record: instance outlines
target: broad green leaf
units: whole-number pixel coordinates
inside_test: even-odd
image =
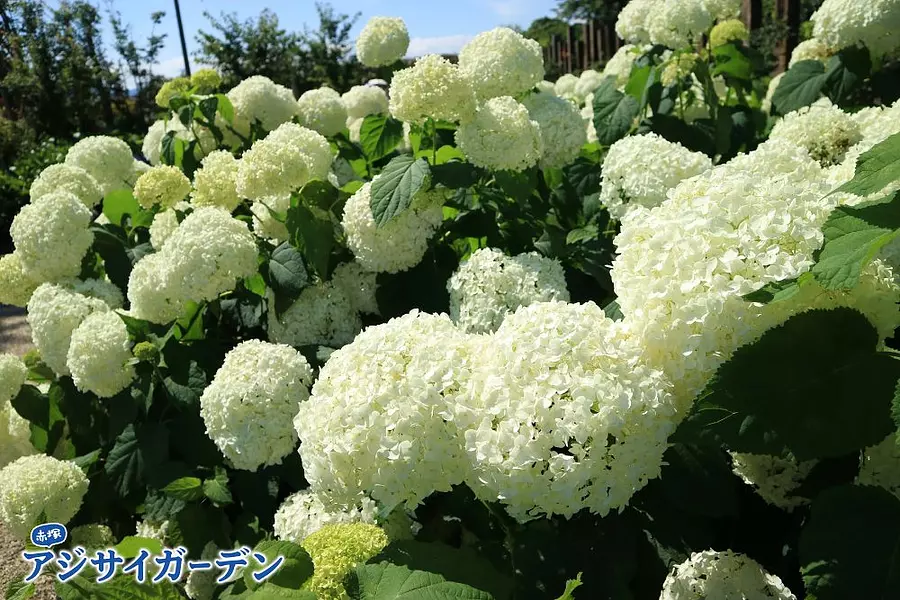
[[[218,96],[209,96],[209,97],[202,99],[199,103],[198,107],[199,111],[208,123],[214,123],[218,107],[219,101]]]
[[[811,270],[816,279],[824,288],[833,290],[854,288],[858,283],[861,271],[866,267],[882,248],[900,233],[900,193],[896,193],[892,198],[855,206],[840,206],[833,211],[822,228],[825,240],[823,246],[816,255],[816,262]]]
[[[569,231],[566,237],[566,244],[575,244],[596,239],[598,232],[597,228],[595,224],[590,224],[583,227],[574,229]]]
[[[338,191],[330,182],[314,180],[307,183],[297,194],[297,198],[296,202],[311,207],[317,207],[323,210],[329,211],[333,210],[339,199]]]
[[[140,585],[133,576],[119,575],[108,582],[101,584],[92,583],[88,585],[91,600],[184,600],[184,596],[170,581],[164,580],[157,583],[148,582]]]
[[[181,166],[186,146],[185,140],[176,137],[176,132],[171,131],[166,133],[161,142],[161,152],[160,156],[163,164],[177,166]]]
[[[386,165],[381,174],[371,185],[371,195],[370,204],[373,216],[377,226],[382,226],[408,208],[419,191],[426,189],[430,181],[430,169],[428,163],[423,159],[415,159],[408,155],[402,155],[394,158]]]
[[[818,496],[812,504],[811,514],[801,533],[799,541],[799,557],[807,598],[811,600],[843,600],[851,598],[887,599],[900,597],[900,500],[881,487],[847,485],[827,490]]]
[[[185,506],[185,502],[169,496],[157,490],[150,490],[147,495],[144,501],[144,519],[156,522],[161,522],[174,519]]]
[[[365,117],[360,129],[360,143],[367,157],[373,162],[378,160],[391,153],[403,139],[403,123],[386,115],[370,115]]]
[[[857,161],[855,175],[851,180],[839,187],[836,191],[850,193],[864,197],[877,193],[900,178],[900,133],[896,133],[881,142],[862,154]]]
[[[103,213],[113,225],[122,225],[124,216],[129,215],[134,216],[139,214],[142,210],[131,190],[123,189],[119,189],[111,192],[104,197],[102,204]]]
[[[813,310],[794,316],[782,325],[768,331],[756,342],[738,349],[729,361],[722,365],[671,441],[723,444],[733,451],[779,455],[785,447],[799,460],[842,456],[879,442],[892,431],[891,402],[900,372],[900,362],[890,354],[878,351],[878,332],[862,314],[848,307],[829,310]]]
[[[652,67],[648,65],[636,68],[634,68],[631,73],[629,79],[624,88],[625,93],[631,96],[640,103],[644,97],[648,81],[651,76]]]
[[[125,292],[127,288],[133,264],[128,252],[128,245],[127,234],[121,227],[112,224],[100,225],[93,223],[90,229],[94,236],[93,248],[103,258],[105,270],[110,281]]]
[[[786,300],[792,297],[799,292],[802,287],[811,283],[815,280],[811,272],[808,272],[795,279],[786,280],[770,283],[755,291],[747,294],[742,297],[749,302],[758,302],[764,304]]]
[[[536,186],[536,172],[532,170],[524,171],[498,171],[494,173],[495,182],[508,197],[523,203],[534,193]]]
[[[345,584],[350,598],[357,600],[494,600],[490,594],[462,584],[448,581],[438,574],[414,570],[385,562],[375,564],[368,564],[357,567],[350,575]]]
[[[162,488],[162,491],[173,497],[180,499],[186,502],[198,500],[203,497],[203,483],[199,478],[193,477],[183,477],[175,480]]]
[[[22,581],[13,580],[7,587],[5,596],[6,600],[27,600],[33,597],[36,588],[34,583],[29,583],[27,584]]]
[[[285,241],[274,250],[268,263],[268,272],[270,284],[275,291],[292,299],[296,299],[304,288],[309,285],[309,277],[301,252]]]
[[[128,536],[115,546],[116,553],[123,558],[130,559],[137,557],[140,553],[142,549],[145,549],[155,556],[162,552],[162,544],[159,540],[134,536]]]
[[[593,107],[594,111],[593,119],[599,142],[604,145],[610,145],[627,134],[632,127],[640,108],[639,101],[632,96],[624,94],[615,89],[615,77],[607,77],[594,93]]]
[[[600,166],[593,162],[580,156],[571,164],[564,168],[564,172],[565,176],[571,184],[579,197],[584,197],[600,192],[601,172]]]
[[[276,573],[266,580],[267,585],[298,590],[313,574],[314,569],[312,559],[306,551],[300,545],[287,541],[263,540],[254,549],[254,553],[263,553],[267,559],[267,565],[282,555],[285,559]],[[244,571],[244,580],[247,587],[252,590],[256,590],[261,585],[253,579],[252,574],[261,570],[263,566],[250,554],[248,567]]]
[[[617,300],[613,300],[606,305],[603,309],[606,316],[613,320],[618,321],[623,319],[624,315],[619,304]]]
[[[87,472],[99,459],[100,455],[100,451],[99,449],[75,458],[71,461],[84,471]]]
[[[662,474],[658,481],[659,487],[670,503],[684,512],[710,518],[738,518],[740,510],[737,489],[739,482],[734,476],[726,459],[728,455],[719,448],[676,443],[671,445],[664,455]]]
[[[719,75],[725,75],[737,79],[745,81],[751,80],[753,76],[753,66],[750,60],[738,45],[732,43],[728,43],[717,47],[712,52],[715,63],[711,74],[714,76]]]
[[[579,572],[576,579],[567,581],[565,589],[563,595],[556,600],[575,600],[574,591],[582,585],[581,577],[582,573]]]
[[[203,481],[203,492],[205,496],[218,505],[223,505],[233,503],[233,498],[228,486],[228,475],[224,468],[216,467],[214,478]]]
[[[174,520],[170,520],[167,541],[171,547],[182,546],[186,547],[190,557],[199,557],[207,544],[211,541],[221,548],[226,547],[231,547],[230,537],[231,525],[224,511],[207,503],[203,504],[190,503],[186,505],[177,515]]]
[[[860,86],[863,80],[869,76],[872,65],[870,53],[866,48],[851,46],[840,51],[830,58],[826,66],[826,85],[828,97],[835,103],[841,105],[853,95]]]
[[[820,97],[827,80],[825,68],[819,60],[805,60],[795,64],[786,72],[780,81],[773,95],[772,100],[773,107],[781,114],[786,114],[811,104]]]
[[[329,213],[319,207],[296,204],[289,208],[286,222],[286,226],[291,237],[290,244],[301,251],[309,264],[322,279],[327,279],[330,272],[330,258],[335,236],[334,226]],[[294,268],[290,269],[291,274],[295,273],[296,263]],[[286,275],[288,271],[282,271]]]
[[[177,114],[180,122],[184,125],[185,128],[190,129],[193,119],[193,107],[189,104],[185,104],[187,105],[182,106],[177,110]]]
[[[129,424],[117,438],[114,445],[107,458],[105,470],[119,494],[124,497],[138,491],[144,483],[148,471],[156,468],[166,460],[168,452],[168,435],[164,426],[153,424],[145,424],[139,425]]]
[[[218,101],[217,106],[218,113],[228,124],[233,124],[234,118],[234,108],[229,98],[223,94],[215,94]]]
[[[253,591],[249,591],[246,600],[267,600],[271,599],[290,600],[317,600],[316,594],[309,590],[292,589],[278,586],[267,583]]]
[[[468,162],[453,161],[432,166],[431,171],[433,184],[439,184],[451,189],[469,188],[477,183],[481,174],[479,170]]]

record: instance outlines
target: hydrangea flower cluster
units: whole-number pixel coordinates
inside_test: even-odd
[[[310,535],[331,524],[360,522],[370,524],[376,524],[377,504],[368,497],[363,497],[358,505],[347,510],[329,510],[313,490],[308,488],[295,493],[286,499],[275,513],[274,522],[274,533],[278,539],[300,544]]]
[[[714,598],[724,600],[796,600],[796,596],[788,589],[778,577],[769,573],[758,563],[750,557],[727,550],[722,552],[708,550],[700,552],[693,553],[689,559],[673,568],[665,580],[660,600],[702,600],[708,598]]]
[[[370,115],[386,114],[390,111],[388,98],[382,89],[376,86],[353,86],[350,90],[344,93],[341,98],[347,112],[348,120],[361,119]]]
[[[475,95],[472,84],[458,66],[438,55],[432,54],[418,58],[413,66],[394,72],[389,91],[389,107],[391,115],[400,120],[415,124],[422,124],[428,118],[452,121],[467,122],[474,117],[476,105]]]
[[[623,44],[607,62],[604,67],[603,73],[603,77],[616,77],[616,82],[617,88],[621,89],[626,85],[629,78],[635,61],[640,54],[640,48],[630,44]]]
[[[277,243],[289,239],[289,233],[283,219],[285,218],[291,202],[291,194],[282,194],[257,198],[250,207],[253,218],[253,231],[258,237],[271,240]]]
[[[540,162],[541,169],[560,168],[574,161],[586,141],[586,131],[580,112],[573,104],[550,93],[543,92],[530,95],[523,102],[532,121],[537,122],[540,128],[542,151]]]
[[[388,545],[389,539],[384,530],[371,524],[357,522],[355,523],[339,523],[327,525],[304,540],[302,546],[310,554],[314,564],[314,575],[303,587],[315,593],[315,597],[320,600],[345,600],[348,596],[343,582],[352,569],[359,564],[363,564],[376,555]]]
[[[273,293],[268,295],[268,334],[270,341],[298,347],[315,344],[335,348],[349,343],[362,330],[362,323],[358,313],[346,291],[332,282],[324,282],[305,288],[295,302],[282,313],[278,314]]]
[[[191,87],[191,80],[186,77],[177,77],[165,82],[155,96],[155,103],[162,108],[168,108],[172,99],[189,91]]]
[[[43,170],[31,185],[29,194],[32,201],[49,194],[60,191],[68,192],[77,197],[86,207],[91,208],[97,205],[102,198],[100,187],[95,178],[82,168],[68,164],[61,163],[48,166]]]
[[[473,120],[460,126],[455,135],[458,146],[472,164],[486,168],[500,170],[521,171],[536,164],[541,158],[544,151],[541,127],[537,121],[533,120],[527,108],[508,95],[489,99],[479,107]]]
[[[131,351],[132,344],[125,324],[116,312],[109,311],[93,312],[73,331],[67,355],[67,366],[78,389],[92,392],[101,398],[109,398],[124,390],[135,377],[134,367],[130,362],[133,358]]]
[[[298,99],[298,113],[300,124],[305,127],[327,137],[333,136],[344,129],[348,115],[340,94],[329,87],[323,87],[307,91]]]
[[[129,146],[122,140],[108,136],[91,136],[80,140],[69,149],[66,155],[65,164],[81,168],[94,178],[100,187],[100,191],[104,197],[113,190],[129,188],[128,181],[133,181],[134,159]]]
[[[216,150],[203,158],[200,168],[195,172],[190,201],[194,206],[219,206],[229,211],[233,211],[241,203],[241,198],[237,192],[238,162],[228,150]]]
[[[802,41],[796,46],[792,52],[789,63],[789,68],[802,61],[811,60],[815,60],[826,63],[834,52],[821,40],[817,38],[810,38],[812,39]]]
[[[636,44],[657,44],[676,49],[686,46],[710,29],[715,21],[733,19],[738,16],[740,9],[740,0],[633,0],[620,11],[616,25],[616,32],[626,41]]]
[[[0,519],[14,536],[23,541],[27,539],[33,527],[39,524],[39,518],[43,515],[47,522],[66,524],[78,512],[89,485],[88,479],[80,467],[69,461],[64,461],[45,455],[37,454],[22,457],[0,469]]]
[[[604,159],[602,167],[600,200],[612,218],[621,220],[629,211],[639,206],[650,208],[660,205],[665,199],[667,192],[684,180],[712,169],[712,162],[706,155],[688,150],[680,144],[669,141],[653,133],[625,137],[612,145]]]
[[[170,208],[187,197],[191,190],[191,182],[178,167],[167,165],[159,165],[140,175],[134,187],[134,196],[141,206],[147,209],[151,209],[157,205],[165,209]]]
[[[750,33],[744,22],[739,19],[729,19],[720,22],[715,25],[710,32],[709,37],[709,43],[711,50],[731,42],[744,42],[749,40]]]
[[[509,257],[499,250],[484,248],[475,251],[450,278],[447,285],[450,299],[450,317],[463,330],[470,333],[488,333],[496,330],[507,316],[522,306],[554,300],[569,301],[569,295],[562,266],[556,259],[543,257],[535,252]]]
[[[554,84],[554,91],[557,96],[578,103],[575,93],[575,89],[579,79],[578,77],[569,73],[567,73],[560,76]],[[609,60],[612,62],[613,58]]]
[[[503,96],[516,96],[525,92],[534,87],[544,76],[543,54],[540,44],[506,27],[499,27],[477,35],[459,51],[459,68],[472,84],[476,97],[481,101]]]
[[[834,52],[861,42],[874,54],[878,56],[885,55],[900,47],[900,3],[896,0],[868,0],[862,3],[851,0],[825,0],[810,18],[814,25],[813,35]]]
[[[842,162],[847,151],[863,139],[861,128],[851,115],[844,112],[826,98],[810,106],[805,107],[786,115],[776,123],[770,134],[770,139],[781,139],[790,141],[807,149],[811,157],[824,167],[826,167]]]
[[[40,283],[26,272],[22,264],[19,253],[15,253],[0,256],[0,304],[22,307],[26,306],[33,292]]]
[[[400,59],[406,54],[410,40],[406,25],[401,18],[391,17],[373,17],[366,24],[362,30],[356,43],[357,57],[362,65],[376,67],[388,65]]]
[[[22,360],[15,356],[7,354],[0,354],[0,469],[16,459],[36,452],[30,441],[30,428],[28,422],[18,414],[11,404],[11,400],[17,396],[27,377],[27,369]]]
[[[226,355],[224,363],[202,395],[200,413],[206,426],[207,433],[226,458],[238,469],[254,471],[262,467],[280,463],[296,446],[297,436],[291,424],[299,405],[309,397],[308,387],[312,379],[312,371],[306,359],[297,351],[285,345],[273,345],[253,339],[240,344]]]
[[[70,539],[73,546],[81,546],[90,552],[100,550],[105,550],[116,545],[116,540],[112,531],[108,526],[100,524],[88,524],[75,527],[70,531]]]
[[[283,86],[276,84],[266,77],[262,76],[252,76],[242,81],[228,92],[227,96],[234,108],[236,122],[243,120],[249,124],[258,121],[265,130],[272,131],[281,125],[290,121],[298,113],[298,106],[291,90]]]
[[[809,503],[810,499],[793,493],[803,482],[817,462],[814,460],[797,462],[794,458],[731,452],[732,470],[748,485],[752,486],[760,496],[768,503],[788,511]]]
[[[157,213],[154,217],[149,229],[151,245],[153,246],[154,250],[159,251],[163,248],[165,243],[177,229],[179,222],[179,216],[176,208],[170,208],[162,212]]]

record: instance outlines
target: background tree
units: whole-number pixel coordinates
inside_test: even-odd
[[[577,19],[582,20],[598,20],[605,23],[614,23],[620,11],[628,2],[628,0],[560,0],[556,10],[557,15],[560,19],[568,21]]]

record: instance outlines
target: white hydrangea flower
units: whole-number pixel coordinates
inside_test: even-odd
[[[543,150],[540,125],[530,117],[528,110],[520,103],[508,96],[492,98],[480,106],[473,121],[460,126],[455,135],[458,147],[467,157],[472,164],[488,169],[520,171],[536,164],[541,157]]]
[[[250,149],[244,153],[238,165],[236,188],[239,196],[255,200],[266,196],[288,195],[313,179],[326,180],[333,160],[333,155],[328,141],[319,133],[293,123],[285,123],[260,140],[256,141]]]
[[[631,44],[625,44],[619,48],[616,52],[607,62],[604,67],[602,75],[605,78],[611,76],[616,77],[616,82],[617,88],[623,88],[628,82],[635,61],[640,55],[640,48]]]
[[[19,357],[11,354],[2,353],[0,356],[0,406],[8,402],[12,399],[17,396],[27,377],[28,371],[27,367]]]
[[[125,324],[116,312],[105,311],[94,313],[85,318],[72,334],[67,356],[67,366],[78,390],[92,392],[101,398],[109,398],[127,388],[135,376],[134,366],[128,362],[133,358],[131,351],[132,344]]]
[[[105,279],[89,279],[85,280],[69,280],[62,282],[76,292],[84,296],[101,300],[111,309],[119,309],[123,307],[124,301],[124,297],[121,291],[116,285]]]
[[[791,512],[797,507],[809,504],[810,499],[793,493],[803,482],[817,462],[814,460],[799,462],[793,459],[776,456],[731,452],[733,472],[749,485],[768,503]]]
[[[544,76],[543,54],[540,44],[506,27],[498,27],[477,35],[459,51],[459,69],[471,81],[475,94],[479,101],[502,96],[516,96],[534,87]]]
[[[592,94],[603,82],[605,75],[591,69],[582,72],[575,86],[574,94],[577,102],[582,103],[587,99],[588,95]]]
[[[540,161],[541,168],[559,168],[573,162],[586,142],[586,131],[579,110],[570,102],[549,93],[537,93],[529,96],[523,102],[532,121],[539,123],[543,150]]]
[[[543,81],[538,82],[535,87],[537,92],[550,94],[556,96],[556,89],[554,83],[546,80],[541,80]]]
[[[687,46],[711,29],[714,19],[707,6],[705,0],[662,0],[655,4],[653,11],[647,17],[647,26],[651,43],[665,46],[673,49],[677,49]]]
[[[70,375],[67,365],[67,357],[73,331],[93,312],[106,312],[111,309],[103,300],[87,297],[61,285],[45,283],[37,288],[28,303],[27,319],[32,331],[32,341],[40,352],[42,360],[59,376]]]
[[[21,307],[26,306],[33,292],[41,282],[35,279],[25,271],[18,253],[14,252],[0,257],[0,304]]]
[[[330,282],[310,286],[305,288],[295,302],[278,316],[273,295],[269,294],[268,327],[268,334],[270,341],[287,344],[297,347],[316,344],[331,347],[340,347],[350,342],[362,329],[362,324],[357,311],[345,290]]]
[[[200,167],[194,174],[193,189],[190,200],[194,206],[219,206],[231,212],[235,210],[241,201],[236,189],[238,173],[238,161],[228,150],[219,150],[212,152],[203,159]]]
[[[342,223],[347,245],[363,268],[370,271],[394,273],[408,269],[418,264],[426,252],[429,240],[443,220],[443,192],[436,190],[419,193],[410,207],[380,227],[376,225],[370,204],[371,182],[366,182],[345,204]]]
[[[200,412],[209,436],[227,459],[238,469],[254,471],[262,467],[280,463],[296,446],[297,436],[291,424],[299,405],[309,397],[308,387],[312,379],[312,370],[303,355],[286,345],[273,345],[255,339],[240,344],[226,355],[224,362],[202,395]]]
[[[259,238],[282,242],[288,240],[289,233],[284,222],[278,220],[273,216],[272,211],[284,218],[291,204],[291,194],[264,196],[253,202],[251,206],[251,211],[253,215],[253,231]]]
[[[74,144],[68,151],[65,160],[65,164],[81,168],[93,177],[100,187],[101,192],[104,197],[113,190],[131,188],[128,183],[132,175],[134,158],[128,144],[121,140],[108,136],[91,136],[83,139]]]
[[[266,77],[257,75],[245,79],[227,93],[228,98],[234,107],[235,115],[250,122],[259,121],[263,128],[268,131],[272,131],[281,125],[290,121],[298,113],[298,106],[291,90],[283,86],[276,84]]]
[[[72,462],[59,460],[44,454],[21,457],[0,470],[0,519],[11,533],[20,540],[27,540],[33,527],[39,524],[38,519],[43,514],[48,522],[66,524],[78,511],[90,483],[81,469]]]
[[[300,124],[327,137],[335,135],[344,129],[347,116],[347,111],[339,93],[328,87],[306,91],[298,100],[298,112]]]
[[[75,527],[70,532],[69,539],[72,545],[76,547],[81,546],[90,552],[94,552],[98,550],[104,550],[116,546],[116,540],[112,531],[108,526],[100,524],[87,524]]]
[[[154,522],[144,520],[136,522],[135,530],[135,537],[157,540],[161,544],[166,544],[170,523],[168,520],[161,522]]]
[[[0,469],[21,457],[39,453],[30,442],[31,434],[30,423],[19,415],[8,400],[0,403]]]
[[[622,509],[637,490],[659,475],[668,437],[676,427],[674,402],[670,392],[671,386],[662,373],[640,362],[640,341],[628,333],[623,324],[611,321],[594,303],[541,302],[522,308],[506,318],[500,328],[484,344],[490,350],[479,358],[479,367],[470,379],[471,383],[452,406],[453,420],[464,440],[471,471],[467,481],[480,498],[505,504],[510,515],[522,522],[544,515],[570,516],[585,508],[599,515]]]
[[[447,284],[450,300],[450,317],[462,330],[472,333],[488,333],[496,330],[508,315],[520,308],[538,302],[556,301],[568,301],[569,297],[562,265],[555,259],[543,257],[534,252],[511,257],[496,249],[484,248],[475,251],[450,278]]]
[[[151,245],[158,252],[163,248],[165,243],[177,229],[179,224],[178,215],[175,208],[169,208],[155,215],[149,229]]]
[[[604,158],[601,171],[601,187],[600,200],[612,218],[621,220],[627,212],[638,206],[651,208],[660,204],[665,200],[667,192],[684,180],[712,169],[712,160],[702,153],[690,151],[679,143],[671,142],[654,133],[628,136],[614,143]]]
[[[274,518],[274,534],[280,540],[301,544],[303,540],[323,527],[330,524],[359,522],[371,524],[376,524],[377,504],[368,497],[362,497],[357,505],[345,510],[337,510],[327,507],[322,500],[313,490],[309,488],[295,493],[287,498],[276,511]]]
[[[127,294],[131,307],[130,311],[131,316],[152,322],[161,324],[170,322],[180,316],[183,306],[187,301],[176,284],[172,282],[169,273],[168,257],[161,253],[147,254],[135,264],[129,279]]]
[[[857,2],[853,0],[825,0],[810,18],[814,25],[813,36],[821,41],[835,52],[861,42],[876,56],[888,54],[900,47],[900,3],[896,0],[868,0],[864,2]]]
[[[811,106],[804,107],[786,115],[776,123],[770,134],[770,139],[781,139],[792,142],[807,149],[811,157],[825,167],[842,162],[848,150],[863,139],[860,126],[852,117],[826,99]]]
[[[170,208],[187,197],[191,190],[191,185],[190,181],[179,168],[168,165],[159,165],[140,175],[134,187],[134,196],[141,206],[150,210],[154,205],[159,205],[164,209]]]
[[[363,314],[379,314],[376,295],[377,287],[377,273],[366,270],[358,261],[351,261],[340,265],[336,267],[332,276],[332,284],[344,292],[349,299],[351,304],[356,311]]]
[[[790,68],[800,61],[815,60],[826,63],[833,53],[831,49],[823,42],[820,39],[814,38],[802,41],[792,51],[788,67]]]
[[[619,37],[632,44],[641,45],[650,43],[650,35],[648,25],[648,20],[652,12],[658,9],[658,0],[631,0],[618,14],[615,30]]]
[[[136,183],[140,176],[152,169],[152,165],[137,159],[133,161],[133,167],[131,176],[129,179],[129,183],[132,187]]]
[[[559,77],[554,86],[555,92],[556,95],[567,100],[576,101],[575,88],[579,80],[577,76],[567,73]]]
[[[897,444],[896,432],[892,432],[881,442],[864,450],[859,474],[856,483],[863,485],[871,485],[884,488],[900,499],[900,444]]]
[[[357,58],[363,66],[377,67],[391,64],[400,59],[406,54],[410,41],[409,34],[405,23],[402,18],[392,17],[372,17],[363,28],[356,43]]]
[[[406,122],[420,124],[429,119],[466,122],[474,117],[476,105],[475,94],[471,82],[458,66],[436,54],[430,54],[417,59],[412,67],[396,71],[393,75],[389,91],[389,108],[393,117]]]
[[[347,123],[347,127],[349,135],[349,139],[353,142],[359,144],[361,140],[361,128],[364,122],[364,118],[359,118],[355,119],[348,119]]]
[[[346,108],[348,119],[361,119],[367,116],[372,115],[387,114],[389,111],[389,103],[388,98],[383,89],[376,86],[353,86],[350,90],[344,93],[341,98]]]
[[[102,200],[102,194],[98,183],[88,172],[81,168],[68,164],[62,163],[48,166],[39,174],[30,187],[30,197],[32,201],[45,195],[59,191],[69,192],[78,198],[86,207],[91,208],[97,205]]]
[[[722,552],[708,550],[693,553],[689,559],[673,568],[665,580],[659,600],[701,600],[714,598],[718,600],[796,600],[796,596],[789,590],[777,576],[770,574],[757,562],[748,556],[727,550]]]
[[[149,128],[142,142],[142,154],[151,165],[155,166],[161,164],[161,151],[162,141],[167,131],[167,123],[165,119],[161,119],[155,121]]]
[[[30,278],[40,281],[53,281],[79,275],[82,260],[93,242],[93,234],[90,230],[91,212],[77,197],[67,192],[55,192],[44,195],[22,208],[11,224],[10,235],[15,246],[15,252],[23,270]]]
[[[434,491],[448,491],[463,480],[463,466],[460,445],[442,416],[447,414],[446,402],[454,395],[471,370],[474,358],[468,348],[468,337],[457,330],[446,315],[432,315],[414,312],[367,329],[350,344],[334,352],[322,369],[309,401],[302,403],[294,423],[301,440],[300,452],[306,477],[312,488],[328,506],[347,508],[355,506],[365,494],[388,507],[404,503],[411,509]]]
[[[212,600],[219,586],[217,581],[219,574],[214,568],[207,570],[191,570],[188,575],[185,584],[184,590],[186,595],[192,600]],[[201,560],[213,562],[219,555],[219,547],[213,542],[208,542],[203,549],[201,553]]]

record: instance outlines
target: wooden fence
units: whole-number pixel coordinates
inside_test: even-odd
[[[593,21],[569,26],[566,35],[553,35],[548,46],[544,47],[544,59],[548,71],[556,74],[577,72],[602,65],[611,58],[624,43],[616,34],[614,24]],[[800,13],[800,0],[776,0],[775,17],[787,24],[788,34],[778,44],[775,51],[777,62],[776,73],[786,69],[791,52],[799,41]],[[763,20],[763,11],[762,0],[743,0],[741,17],[751,31],[761,27]]]

